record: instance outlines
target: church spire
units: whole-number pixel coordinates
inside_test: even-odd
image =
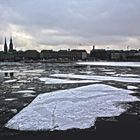
[[[10,42],[12,42],[12,35],[10,38]]]
[[[12,36],[10,38],[9,51],[9,52],[13,52],[13,47]]]
[[[6,38],[7,37],[5,37],[4,50],[5,53],[9,52],[8,51],[7,43]]]

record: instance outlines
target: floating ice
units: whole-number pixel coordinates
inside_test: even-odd
[[[17,109],[11,109],[10,111],[16,114],[18,112]]]
[[[124,67],[140,67],[140,62],[78,62],[77,64],[81,65],[85,65],[98,66],[112,66],[119,67],[117,66]]]
[[[106,72],[113,72],[115,70],[111,69],[101,68],[97,68],[101,71]]]
[[[0,73],[18,73],[20,71],[14,70],[0,70]]]
[[[123,112],[126,110],[120,105],[115,104],[121,102],[128,102],[139,101],[137,98],[129,94],[134,92],[127,90],[125,90],[102,84],[93,84],[95,85],[91,85],[77,88],[73,89],[56,91],[56,92],[47,93],[40,95],[28,106],[21,111],[15,116],[10,120],[9,119],[8,123],[4,126],[11,129],[30,131],[47,130],[64,130],[76,128],[82,129],[89,128],[94,125],[95,122],[97,117],[107,117],[118,116]]]
[[[107,74],[112,75],[116,74],[116,72],[104,72]]]
[[[138,89],[138,87],[134,86],[127,86],[127,89],[133,90],[134,89]]]
[[[52,75],[51,76],[51,77],[66,78],[81,79],[93,80],[106,81],[113,81],[124,82],[139,83],[140,83],[140,78],[134,78],[122,77],[108,76],[101,76],[87,75],[81,75],[67,74],[54,74]]]
[[[18,85],[14,86],[11,87],[14,89],[19,89],[21,87]]]
[[[28,90],[34,90],[36,88],[34,87],[29,87]]]
[[[32,70],[25,70],[21,72],[26,75],[28,74],[35,75],[41,75],[39,74],[44,72],[44,70],[42,69],[36,69]]]
[[[67,84],[80,83],[95,83],[100,81],[90,80],[76,80],[62,79],[48,78],[39,78],[39,80],[45,82],[45,84]]]
[[[41,76],[41,72],[42,73],[45,71],[43,69],[39,69],[29,70],[23,69],[25,70],[21,70],[19,74],[19,75],[24,76]]]
[[[37,96],[30,93],[26,93],[21,97],[34,97]]]
[[[5,99],[5,101],[13,101],[18,99],[16,98],[9,98]]]
[[[41,73],[45,71],[42,69],[35,69],[33,70],[26,70],[22,72],[24,73]]]
[[[14,62],[2,62],[1,61],[0,66],[22,66],[23,64],[22,63]]]
[[[94,72],[92,71],[80,71],[81,74],[92,74]]]
[[[116,74],[115,76],[128,77],[139,77],[140,75],[134,74]]]
[[[32,81],[24,80],[20,80],[16,82],[20,83],[30,83]]]
[[[14,83],[18,80],[16,79],[12,79],[14,80],[8,80],[3,82],[6,83],[8,84],[9,83]]]
[[[35,91],[31,90],[24,90],[20,91],[15,91],[12,93],[35,93]]]

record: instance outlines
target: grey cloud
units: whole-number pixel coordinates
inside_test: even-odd
[[[6,28],[10,24],[21,26],[21,29],[26,33],[32,36],[34,41],[39,44],[53,45],[57,46],[58,45],[67,45],[72,46],[81,43],[86,44],[93,43],[101,45],[111,45],[113,44],[117,46],[124,45],[131,42],[127,41],[130,37],[139,39],[140,35],[140,11],[139,13],[140,1],[138,0],[106,0],[108,1],[102,0],[23,0],[25,1],[19,0],[0,0],[0,12],[2,13],[0,16],[3,22],[0,23],[2,32],[0,32],[1,36]],[[54,30],[58,31],[51,34],[47,33],[42,33],[41,30]],[[138,42],[137,44],[133,43],[138,47]]]

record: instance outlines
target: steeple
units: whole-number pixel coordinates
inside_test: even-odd
[[[9,52],[13,52],[13,46],[12,37],[10,37],[10,41],[9,48]]]
[[[6,37],[5,37],[4,50],[5,53],[9,52],[8,51],[7,42],[6,41]]]

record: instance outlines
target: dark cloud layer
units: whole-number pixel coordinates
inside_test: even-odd
[[[9,36],[11,34],[13,35],[15,42],[15,46],[21,49],[29,49],[35,48],[39,50],[44,49],[76,48],[85,47],[88,51],[92,45],[96,44],[98,48],[123,49],[129,44],[132,49],[136,49],[140,48],[140,14],[139,10],[140,6],[140,0],[76,0],[14,0],[0,0],[0,20],[1,18],[0,27],[0,44],[3,44],[3,39],[5,35]]]

